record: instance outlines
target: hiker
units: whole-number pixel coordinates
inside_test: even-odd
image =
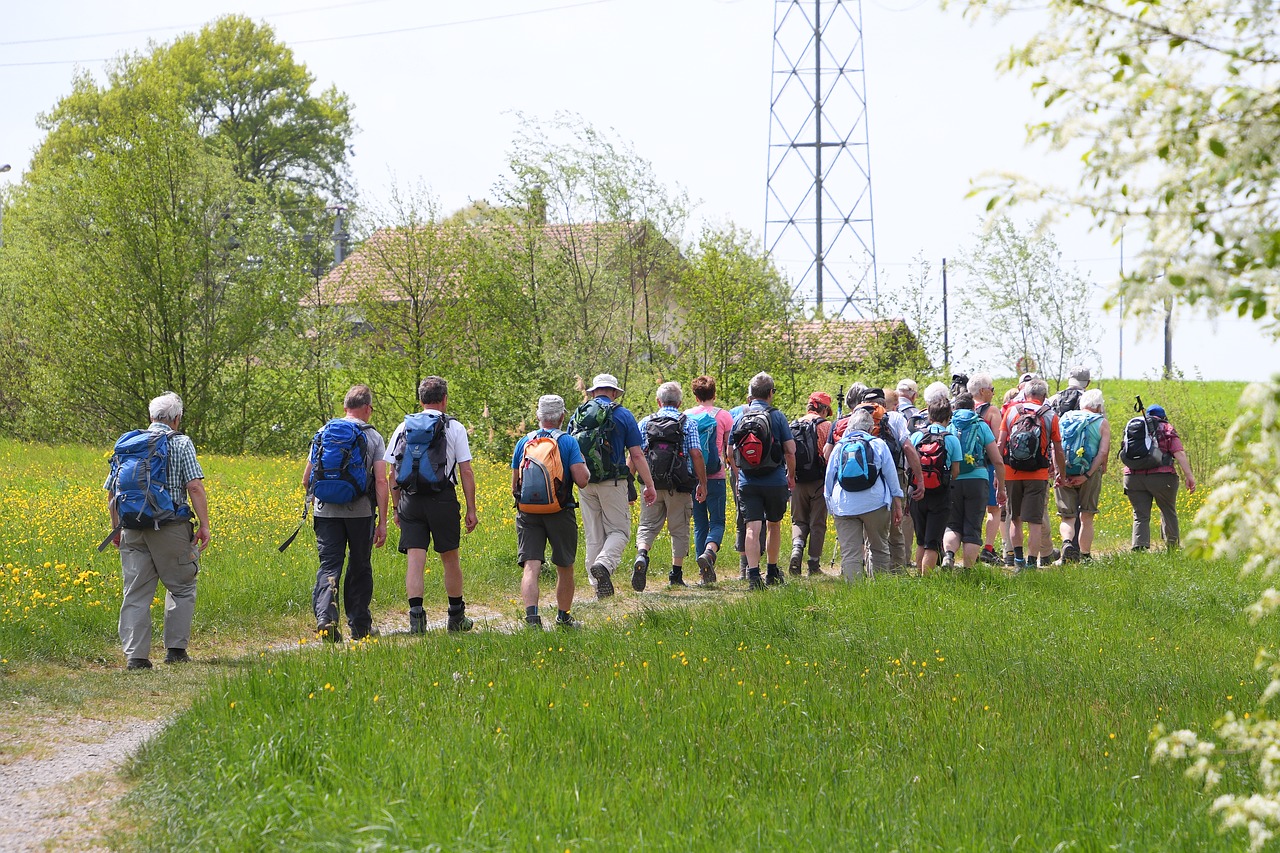
[[[446,628],[449,632],[469,632],[475,623],[466,615],[460,559],[461,533],[456,485],[461,483],[466,503],[465,528],[469,535],[478,525],[476,491],[467,431],[461,423],[447,414],[448,390],[446,379],[431,375],[420,382],[417,395],[422,411],[408,415],[392,434],[387,451],[395,521],[400,530],[399,552],[407,554],[406,581],[410,633],[423,633],[427,629],[424,602],[424,573],[428,546],[440,555],[448,604]]]
[[[739,476],[731,447],[726,455],[734,471],[729,487],[732,491],[735,504],[735,550],[739,555],[740,579],[744,581],[748,579],[747,569],[748,563],[746,552],[746,538],[747,524],[738,488]],[[748,407],[752,399],[748,393],[744,403],[730,410],[730,417],[734,423]],[[761,532],[760,550],[763,554],[767,549],[767,526],[763,526]]]
[[[728,476],[737,476],[732,469],[732,455],[728,453],[728,438],[733,426],[733,417],[728,411],[715,406],[716,386],[714,378],[704,375],[694,379],[690,386],[698,405],[684,411],[697,428],[707,476],[707,492],[705,500],[694,500],[693,507],[695,551],[700,572],[700,584],[707,585],[717,582],[715,567],[725,532]]]
[[[1004,466],[1001,460],[985,466],[988,480],[988,497],[985,520],[985,529],[982,536],[982,547],[978,557],[984,562],[995,566],[1002,561],[994,548],[996,535],[1002,528],[1002,516],[1008,506],[997,501],[997,479],[1003,485]],[[987,425],[993,438],[998,435],[1001,421],[1001,407],[993,404],[994,394],[994,381],[989,373],[979,372],[972,376],[967,387],[974,403],[974,411]]]
[[[828,419],[832,412],[830,394],[817,390],[809,396],[805,414],[791,423],[790,427],[796,444],[795,488],[791,495],[792,549],[788,570],[792,576],[801,576],[806,544],[808,548],[807,570],[810,577],[822,574],[820,566],[827,528],[827,506],[823,491],[826,467],[821,451],[825,444],[832,425]]]
[[[536,414],[539,427],[517,441],[512,460],[512,492],[516,502],[517,559],[522,568],[521,592],[527,627],[541,628],[543,623],[539,614],[539,579],[548,544],[556,571],[556,627],[575,628],[582,625],[570,615],[575,590],[574,567],[578,542],[578,527],[572,486],[584,487],[589,481],[589,472],[577,440],[561,430],[566,414],[565,402],[559,395],[543,395],[538,401]]]
[[[1121,448],[1121,460],[1124,464],[1123,485],[1133,511],[1132,550],[1138,552],[1149,550],[1151,508],[1154,500],[1161,513],[1161,534],[1169,551],[1179,547],[1180,540],[1176,501],[1179,484],[1177,468],[1181,469],[1189,492],[1194,493],[1196,482],[1184,447],[1175,429],[1169,422],[1164,408],[1153,404],[1127,424]]]
[[[183,415],[182,399],[170,391],[151,400],[148,409],[150,423],[147,429],[126,432],[116,443],[105,485],[113,530],[108,539],[118,548],[122,566],[123,590],[118,629],[128,670],[151,669],[150,654],[152,628],[151,607],[158,582],[166,589],[163,632],[167,664],[189,662],[188,648],[194,612],[199,557],[211,540],[204,475],[190,437],[178,433]]]
[[[679,382],[668,381],[658,387],[656,397],[659,407],[656,413],[645,417],[639,424],[644,456],[657,493],[653,502],[642,507],[636,537],[637,552],[631,580],[632,588],[639,593],[645,590],[650,559],[649,550],[665,522],[672,544],[672,567],[667,579],[671,586],[686,586],[683,577],[683,562],[689,551],[689,534],[694,500],[705,501],[707,489],[706,471],[697,425],[678,409],[684,396]]]
[[[910,378],[902,378],[897,384],[896,388],[899,398],[896,409],[909,422],[919,411],[915,405],[918,392],[918,384]]]
[[[1060,415],[1065,463],[1064,475],[1054,489],[1063,543],[1060,563],[1091,559],[1091,546],[1094,534],[1094,520],[1099,508],[1103,476],[1106,471],[1111,443],[1109,421],[1105,418],[1103,394],[1099,389],[1082,391],[1077,401],[1079,408]]]
[[[967,391],[957,395],[950,426],[958,440],[961,451],[958,475],[952,480],[949,517],[943,543],[943,565],[953,565],[958,550],[965,568],[971,568],[981,559],[985,521],[990,506],[995,504],[997,516],[1000,508],[1006,501],[1004,467],[997,448],[995,435],[985,419],[976,413],[974,399]],[[970,385],[981,378],[985,374],[978,374],[970,380]]]
[[[746,528],[744,545],[749,588],[755,590],[784,582],[778,567],[780,548],[780,523],[787,509],[789,496],[795,485],[795,441],[786,417],[772,406],[775,382],[767,372],[754,375],[749,384],[749,403],[735,421],[730,440],[739,474],[738,493]],[[767,529],[767,576],[762,580],[760,569],[762,529]]]
[[[841,571],[845,580],[851,583],[890,569],[889,529],[901,519],[903,494],[897,474],[897,465],[886,441],[872,435],[873,413],[859,407],[847,417],[846,430],[829,454],[824,482],[824,496],[834,523],[841,552]],[[864,566],[868,545],[871,555],[871,565]]]
[[[1077,411],[1081,409],[1080,397],[1090,384],[1091,376],[1089,369],[1084,366],[1073,366],[1069,370],[1068,386],[1050,398],[1048,402],[1060,416],[1069,411]]]
[[[580,489],[583,526],[586,538],[586,558],[590,582],[595,586],[598,600],[614,595],[612,576],[620,563],[631,534],[631,514],[629,498],[630,475],[633,470],[643,483],[643,506],[653,505],[657,497],[650,471],[641,448],[642,441],[635,415],[617,401],[624,395],[616,376],[601,373],[595,376],[588,391],[588,399],[578,407],[569,423],[569,431],[578,441],[590,474],[589,484]]]
[[[1046,406],[1047,384],[1041,379],[1032,379],[1023,390],[1024,401],[1011,405],[1002,423],[998,442],[1006,468],[1005,472],[1011,526],[1009,543],[1013,546],[1015,567],[1050,564],[1049,554],[1041,549],[1042,537],[1051,467],[1060,474],[1064,469],[1064,464],[1059,419],[1052,409]],[[1035,552],[1030,560],[1023,556],[1022,522],[1028,525],[1029,550]]]
[[[941,382],[936,381],[927,386],[922,396],[927,410],[928,405],[937,400],[947,400],[949,403],[951,396],[951,389],[946,385]]]
[[[915,564],[923,577],[938,564],[943,544],[943,538],[950,513],[952,482],[959,476],[962,453],[959,441],[949,427],[952,416],[951,404],[944,398],[935,398],[928,404],[929,424],[923,431],[913,434],[911,439],[919,455],[925,492],[921,499],[912,501],[910,507],[917,538]]]
[[[316,621],[316,633],[327,641],[341,641],[338,618],[338,591],[341,584],[343,607],[353,641],[369,636],[373,625],[370,607],[373,591],[372,548],[383,546],[387,537],[388,489],[385,458],[386,448],[382,435],[368,423],[373,410],[371,389],[361,383],[350,388],[343,399],[344,416],[328,422],[313,438],[311,451],[303,472],[303,484],[314,501],[314,526],[320,563],[313,591],[313,611]],[[342,579],[345,562],[347,578]]]

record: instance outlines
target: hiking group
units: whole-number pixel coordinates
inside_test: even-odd
[[[832,410],[832,395],[815,390],[795,421],[773,406],[775,381],[763,371],[749,381],[746,402],[728,411],[717,406],[715,379],[700,375],[690,385],[697,404],[685,410],[682,385],[667,381],[657,388],[654,413],[640,419],[619,402],[624,392],[615,375],[595,375],[583,403],[570,413],[562,396],[544,394],[536,404],[537,428],[517,440],[510,464],[525,624],[541,628],[539,581],[549,545],[555,570],[556,626],[579,627],[572,615],[580,507],[589,581],[600,599],[614,595],[614,578],[631,537],[631,504],[641,501],[630,584],[637,593],[646,589],[656,539],[665,526],[673,549],[667,584],[682,587],[691,538],[701,586],[714,586],[726,528],[727,496],[733,493],[739,575],[754,590],[782,583],[782,520],[791,515],[790,575],[821,575],[828,520],[834,525],[845,580],[984,562],[1018,569],[1092,558],[1093,525],[1111,450],[1111,432],[1101,390],[1089,389],[1089,370],[1073,367],[1067,388],[1050,398],[1046,381],[1026,373],[997,407],[991,375],[954,376],[952,387],[933,382],[921,395],[914,380],[904,379],[892,390],[854,384]],[[409,633],[425,632],[424,575],[429,547],[443,566],[447,631],[469,631],[460,555],[461,537],[479,525],[467,429],[448,413],[448,383],[431,375],[416,389],[421,411],[407,415],[386,441],[369,423],[374,407],[371,389],[357,384],[345,394],[343,416],[327,422],[314,436],[301,478],[314,519],[319,565],[311,599],[318,637],[340,641],[339,590],[350,636],[358,640],[372,634],[372,549],[386,544],[389,519],[399,528],[399,551],[405,554]],[[106,486],[113,529],[99,550],[113,542],[120,550],[123,581],[119,634],[129,669],[150,669],[151,605],[158,582],[165,587],[164,640],[167,663],[187,662],[200,556],[211,540],[204,477],[190,438],[178,432],[184,410],[176,393],[151,400],[148,429],[129,431],[116,442]],[[1149,549],[1152,503],[1161,512],[1161,533],[1170,549],[1179,545],[1176,499],[1180,470],[1190,492],[1196,487],[1184,446],[1162,407],[1138,402],[1117,451],[1133,516],[1131,546],[1136,552]],[[1054,549],[1047,511],[1051,484],[1060,523],[1061,550]]]

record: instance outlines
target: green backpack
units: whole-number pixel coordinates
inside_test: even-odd
[[[605,403],[594,397],[580,405],[575,411],[568,424],[568,431],[578,442],[590,474],[589,483],[596,483],[618,479],[629,475],[625,464],[620,466],[613,462],[612,437],[616,428],[614,413],[620,404],[613,402]]]

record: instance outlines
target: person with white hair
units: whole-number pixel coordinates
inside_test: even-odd
[[[873,415],[869,410],[858,408],[849,414],[844,434],[829,453],[824,481],[824,494],[836,531],[841,553],[841,571],[845,580],[851,583],[890,569],[889,529],[900,521],[903,510],[903,494],[897,474],[897,467],[886,441],[872,435]],[[864,565],[867,549],[871,553],[871,565]]]
[[[899,398],[896,410],[909,422],[919,411],[915,405],[918,392],[918,385],[912,378],[902,378],[897,384],[896,388]]]
[[[1003,508],[997,504],[997,472],[1003,474],[1003,465],[987,465],[988,485],[988,500],[982,548],[979,555],[981,561],[993,565],[1001,563],[1000,557],[994,549],[996,534],[1000,530]],[[993,437],[999,434],[1001,419],[1001,408],[993,404],[995,393],[993,376],[985,372],[978,372],[971,377],[967,386],[968,393],[973,397],[975,413],[987,424]]]
[[[633,566],[632,587],[637,593],[645,590],[650,559],[649,551],[665,523],[672,543],[672,567],[667,578],[670,586],[686,586],[683,576],[683,562],[689,551],[690,531],[694,501],[706,501],[707,479],[698,428],[692,419],[683,414],[679,407],[683,400],[682,388],[678,382],[670,381],[660,385],[655,393],[659,407],[655,413],[642,419],[639,424],[643,450],[657,493],[655,501],[642,507],[636,535],[637,556]]]
[[[1094,535],[1094,520],[1098,512],[1103,477],[1107,469],[1111,440],[1109,423],[1105,416],[1103,394],[1100,389],[1085,390],[1078,396],[1079,409],[1066,411],[1060,418],[1066,467],[1060,480],[1054,488],[1062,538],[1061,563],[1091,559],[1091,546]]]
[[[936,381],[926,387],[923,396],[925,407],[938,400],[945,400],[950,401],[951,391],[949,387],[942,382]]]
[[[540,629],[543,623],[539,614],[539,578],[549,544],[557,577],[555,593],[558,612],[554,625],[563,628],[575,628],[581,625],[570,615],[575,591],[574,568],[579,538],[573,488],[588,485],[589,472],[577,440],[561,430],[566,412],[564,399],[557,395],[544,395],[538,399],[537,410],[539,427],[517,441],[512,460],[512,493],[516,500],[517,559],[522,568],[521,596],[525,609],[526,626]]]
[[[778,564],[780,549],[780,525],[795,486],[796,445],[788,420],[784,414],[772,406],[775,390],[774,380],[768,373],[760,372],[751,379],[748,388],[749,402],[736,419],[729,439],[738,473],[738,494],[746,524],[744,550],[747,560],[747,578],[750,590],[761,590],[767,585],[781,585],[783,580]],[[767,567],[765,578],[761,576],[762,541],[767,543],[764,548]]]
[[[110,542],[118,548],[121,557],[123,590],[119,621],[119,634],[128,670],[151,669],[150,653],[152,638],[151,608],[158,582],[166,589],[163,630],[167,664],[189,662],[188,650],[195,607],[199,557],[210,543],[210,526],[204,476],[191,438],[178,432],[183,416],[183,402],[177,394],[168,391],[150,401],[148,429],[127,432],[116,442],[106,488],[113,530],[100,549]]]

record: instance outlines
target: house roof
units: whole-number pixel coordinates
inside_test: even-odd
[[[914,336],[903,318],[878,320],[828,320],[793,323],[785,333],[787,341],[794,346],[797,355],[801,360],[822,364],[859,364],[870,356],[879,339],[889,338],[914,340]]]
[[[457,242],[456,234],[446,227],[435,225],[413,228],[379,228],[340,264],[329,271],[320,282],[321,291],[331,304],[353,304],[363,294],[375,294],[383,301],[403,300],[407,288],[423,288],[432,282],[457,275],[466,258],[454,253]],[[597,252],[609,253],[624,239],[641,240],[649,230],[637,222],[604,222],[600,223],[550,224],[541,226],[541,239],[545,245],[567,252],[586,264],[597,262]],[[507,232],[514,241],[516,252],[527,248],[528,232],[517,227],[485,225],[476,229],[484,233]],[[432,230],[439,239],[421,238]]]

